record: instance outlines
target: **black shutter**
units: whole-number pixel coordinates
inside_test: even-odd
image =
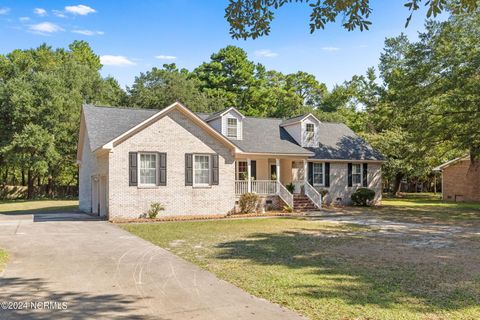
[[[308,162],[308,183],[313,186],[313,162]]]
[[[365,163],[363,165],[363,187],[368,187],[368,182],[367,178],[368,174],[368,165],[369,164]]]
[[[137,168],[137,152],[129,152],[129,186],[136,186],[138,185],[138,181],[137,177],[138,173]]]
[[[327,162],[323,165],[325,165],[325,187],[329,187],[330,185],[330,163]]]
[[[212,154],[210,157],[212,165],[211,168],[211,185],[218,185],[219,183],[219,158],[218,154]]]
[[[188,186],[192,186],[193,184],[193,154],[187,154],[189,153],[185,154],[185,185]]]
[[[353,183],[352,178],[352,163],[348,163],[348,187],[352,187]]]
[[[256,180],[256,162],[255,160],[251,160],[251,177]]]
[[[166,186],[167,184],[167,154],[165,153],[159,153],[159,166],[158,181],[158,185],[161,186]]]

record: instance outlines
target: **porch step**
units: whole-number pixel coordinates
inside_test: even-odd
[[[294,195],[294,199],[293,203],[294,203],[293,209],[296,211],[314,211],[319,209],[315,206],[315,205],[307,196],[303,195]]]

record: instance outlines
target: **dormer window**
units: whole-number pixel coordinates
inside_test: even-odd
[[[314,124],[308,123],[306,125],[306,132],[308,133],[312,133],[313,135],[314,131]]]
[[[227,137],[230,138],[237,139],[238,126],[238,122],[236,118],[228,118],[227,121]]]

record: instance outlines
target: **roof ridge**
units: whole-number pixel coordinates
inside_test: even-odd
[[[92,104],[84,104],[83,106],[98,108],[109,109],[127,110],[140,111],[160,111],[164,108],[161,109],[153,108],[141,108],[131,107],[121,106],[123,107],[115,106],[96,105]]]

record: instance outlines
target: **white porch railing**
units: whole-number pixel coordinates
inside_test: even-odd
[[[314,203],[316,207],[320,209],[322,206],[322,197],[320,193],[312,186],[306,181],[305,180],[304,187],[304,191],[306,196]]]
[[[251,192],[256,193],[262,195],[273,195],[277,194],[277,180],[252,180],[251,183]],[[236,195],[240,195],[248,192],[248,180],[235,180],[235,191]]]
[[[235,183],[235,193],[236,195],[240,195],[248,192],[248,181],[244,180],[236,180]]]
[[[278,194],[280,197],[286,204],[292,208],[293,208],[294,204],[294,199],[293,194],[288,191],[279,181],[278,184]]]
[[[268,195],[277,194],[277,181],[275,180],[255,180],[251,182],[252,184],[252,192],[254,192],[263,195]]]

